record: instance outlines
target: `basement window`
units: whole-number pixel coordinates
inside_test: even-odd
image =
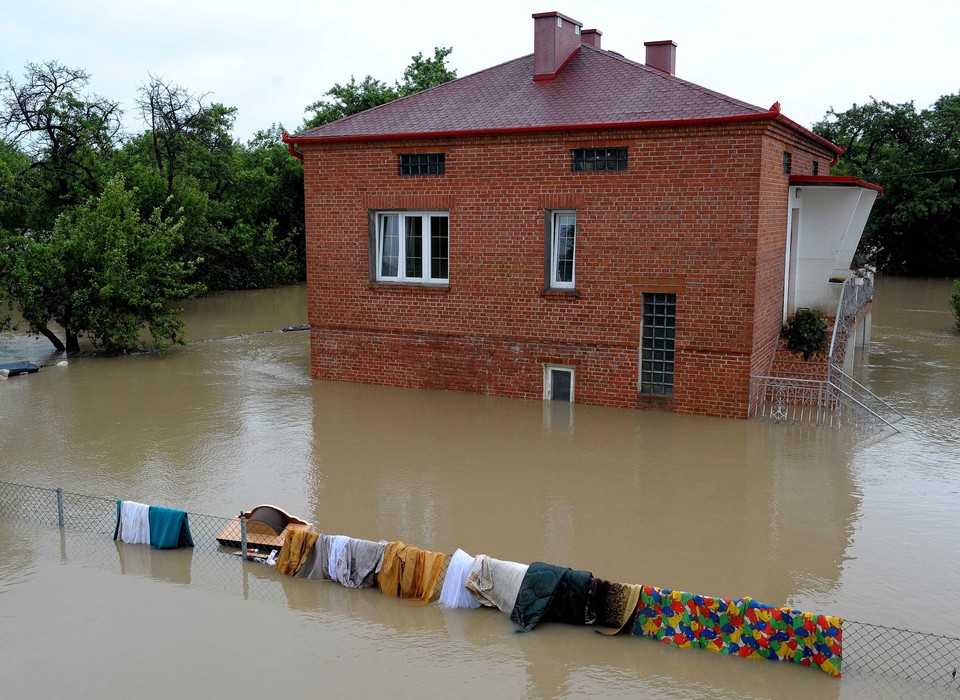
[[[641,393],[665,396],[673,396],[675,349],[676,306],[676,295],[664,293],[648,293],[643,295],[643,310],[641,338],[641,354],[640,389]]]
[[[620,171],[627,170],[627,147],[614,147],[612,148],[585,148],[572,150],[572,172],[605,171]]]
[[[791,174],[792,168],[792,154],[788,151],[784,151],[782,158],[782,169],[784,174]]]
[[[445,174],[445,153],[411,153],[407,154],[399,154],[399,173],[401,176],[408,175],[441,175]]]
[[[574,393],[574,367],[558,365],[545,365],[544,370],[544,400],[572,402]]]

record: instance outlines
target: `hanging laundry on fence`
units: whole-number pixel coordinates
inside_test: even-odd
[[[150,506],[148,515],[150,534],[150,544],[157,549],[170,549],[194,545],[189,526],[187,512],[158,506]]]
[[[317,532],[301,529],[287,529],[282,547],[279,556],[276,561],[276,571],[282,575],[293,576],[298,572],[313,549],[318,537]]]
[[[383,564],[377,578],[380,590],[387,595],[416,599],[426,603],[430,601],[440,574],[446,555],[441,553],[426,551],[399,541],[389,542],[384,551]]]
[[[439,606],[451,608],[479,608],[482,604],[475,599],[469,590],[465,587],[465,583],[475,562],[475,557],[468,554],[461,549],[457,549],[450,559],[439,599]]]
[[[623,584],[591,577],[587,591],[586,623],[605,627],[610,629],[602,631],[603,634],[615,634],[623,630],[629,623],[637,608],[641,593],[642,586],[635,584]]]
[[[367,540],[352,538],[347,538],[346,542],[338,550],[335,564],[330,572],[331,577],[345,587],[357,589],[375,586],[376,574],[380,572],[383,562],[384,552],[388,542],[384,541],[375,542]]]
[[[485,606],[497,608],[508,615],[512,613],[522,581],[528,569],[528,565],[496,559],[482,554],[477,556],[464,585],[478,602]]]
[[[188,520],[188,514],[183,511],[157,506],[152,506],[130,501],[118,500],[116,524],[113,539],[118,539],[126,544],[147,543],[157,549],[168,549],[194,546]]]
[[[511,614],[511,620],[520,627],[523,632],[531,631],[542,621],[552,621],[582,625],[586,624],[587,588],[593,573],[537,562],[533,562],[522,580],[516,603]]]
[[[699,647],[722,653],[748,658],[790,661],[801,665],[817,667],[835,677],[841,676],[842,646],[842,618],[807,613],[789,608],[766,606],[748,597],[741,599],[726,599],[643,586],[634,634],[653,637],[665,643],[674,644],[682,648]]]

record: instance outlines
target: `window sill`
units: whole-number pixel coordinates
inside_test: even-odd
[[[554,298],[558,299],[569,298],[575,299],[580,297],[580,290],[574,288],[568,289],[546,288],[541,289],[541,296],[545,298]]]
[[[450,288],[449,284],[431,284],[407,282],[393,282],[379,281],[369,283],[368,288],[373,291],[378,292],[417,292],[431,294],[445,294],[449,292]]]

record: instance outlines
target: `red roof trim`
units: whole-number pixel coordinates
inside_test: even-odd
[[[857,186],[877,191],[880,196],[884,193],[884,188],[877,184],[868,182],[851,176],[807,175],[793,175],[788,179],[791,186],[807,185],[846,186]]]
[[[282,142],[287,144],[290,155],[302,161],[303,161],[304,157],[302,153],[296,149],[294,142],[284,130],[282,133]]]
[[[819,135],[804,127],[780,113],[780,106],[778,101],[771,108],[771,112],[776,113],[776,120],[781,122],[810,139],[811,139],[832,151],[836,154],[831,166],[836,165],[843,150],[843,148]]]
[[[681,126],[735,122],[747,122],[767,120],[776,117],[776,112],[767,112],[718,117],[632,122],[621,122],[586,124],[552,125],[522,127],[448,131],[412,132],[388,134],[354,135],[323,137],[287,137],[284,142],[310,144],[315,143],[354,142],[423,138],[441,138],[467,136],[521,133],[593,130],[605,130]]]
[[[406,132],[387,134],[350,135],[326,137],[284,137],[284,142],[290,144],[332,143],[343,142],[362,142],[386,140],[425,138],[442,138],[502,134],[546,132],[592,130],[604,130],[688,126],[737,122],[749,122],[773,119],[811,139],[837,154],[835,161],[839,159],[842,148],[782,115],[779,110],[779,104],[775,103],[769,111],[728,116],[691,119],[659,120],[636,122],[614,122],[587,124],[549,125],[507,128],[420,132]]]

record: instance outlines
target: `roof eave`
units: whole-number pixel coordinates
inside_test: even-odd
[[[882,196],[884,192],[884,187],[878,184],[869,182],[850,176],[808,175],[791,175],[789,181],[790,186],[836,186],[859,187],[873,190],[877,192],[878,196]]]
[[[521,133],[648,128],[761,121],[777,118],[778,112],[771,110],[763,112],[716,117],[663,120],[651,120],[632,122],[615,122],[547,125],[440,131],[386,133],[388,134],[364,134],[318,137],[296,136],[284,136],[284,143],[303,144],[374,141],[385,140],[456,137]],[[811,132],[810,135],[823,140]]]

